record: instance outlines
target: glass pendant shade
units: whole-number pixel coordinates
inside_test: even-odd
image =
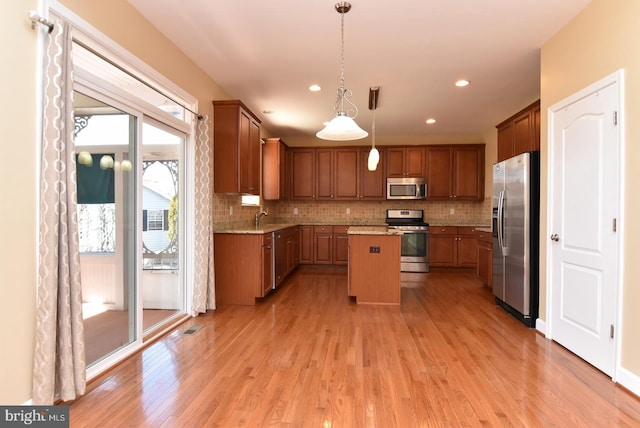
[[[369,153],[368,160],[368,170],[371,171],[375,171],[379,162],[380,158],[379,151],[374,147],[372,147]]]
[[[316,136],[321,139],[339,141],[344,141],[361,139],[367,137],[368,133],[359,127],[353,119],[347,115],[338,113],[322,130],[316,133]]]

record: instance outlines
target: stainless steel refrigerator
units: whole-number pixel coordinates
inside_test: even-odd
[[[497,303],[529,327],[534,327],[538,315],[539,291],[539,152],[528,152],[493,165],[493,292]]]

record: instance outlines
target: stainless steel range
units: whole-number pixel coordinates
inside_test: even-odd
[[[407,210],[389,209],[387,212],[386,222],[388,226],[403,231],[401,242],[401,271],[406,272],[429,272],[429,224],[424,222],[423,215],[423,210]]]

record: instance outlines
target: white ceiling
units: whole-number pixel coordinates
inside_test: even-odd
[[[353,91],[353,100],[361,111],[356,121],[364,130],[371,131],[371,113],[368,109],[369,86],[380,86],[379,104],[376,113],[376,136],[416,136],[430,134],[481,134],[540,96],[540,47],[591,1],[589,0],[362,0],[351,0],[352,10],[344,16],[345,50],[345,87]],[[186,0],[129,0],[143,15],[218,83],[233,98],[240,99],[263,121],[263,125],[276,137],[312,137],[332,116],[340,74],[340,15],[334,8],[336,0]],[[456,89],[454,82],[460,78],[471,80],[471,86]],[[312,93],[307,88],[314,83],[322,86],[322,92]],[[428,117],[437,119],[436,125],[425,125]]]

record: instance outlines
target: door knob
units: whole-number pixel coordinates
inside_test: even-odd
[[[558,234],[552,234],[550,238],[553,241],[557,242],[559,241],[559,237]]]

